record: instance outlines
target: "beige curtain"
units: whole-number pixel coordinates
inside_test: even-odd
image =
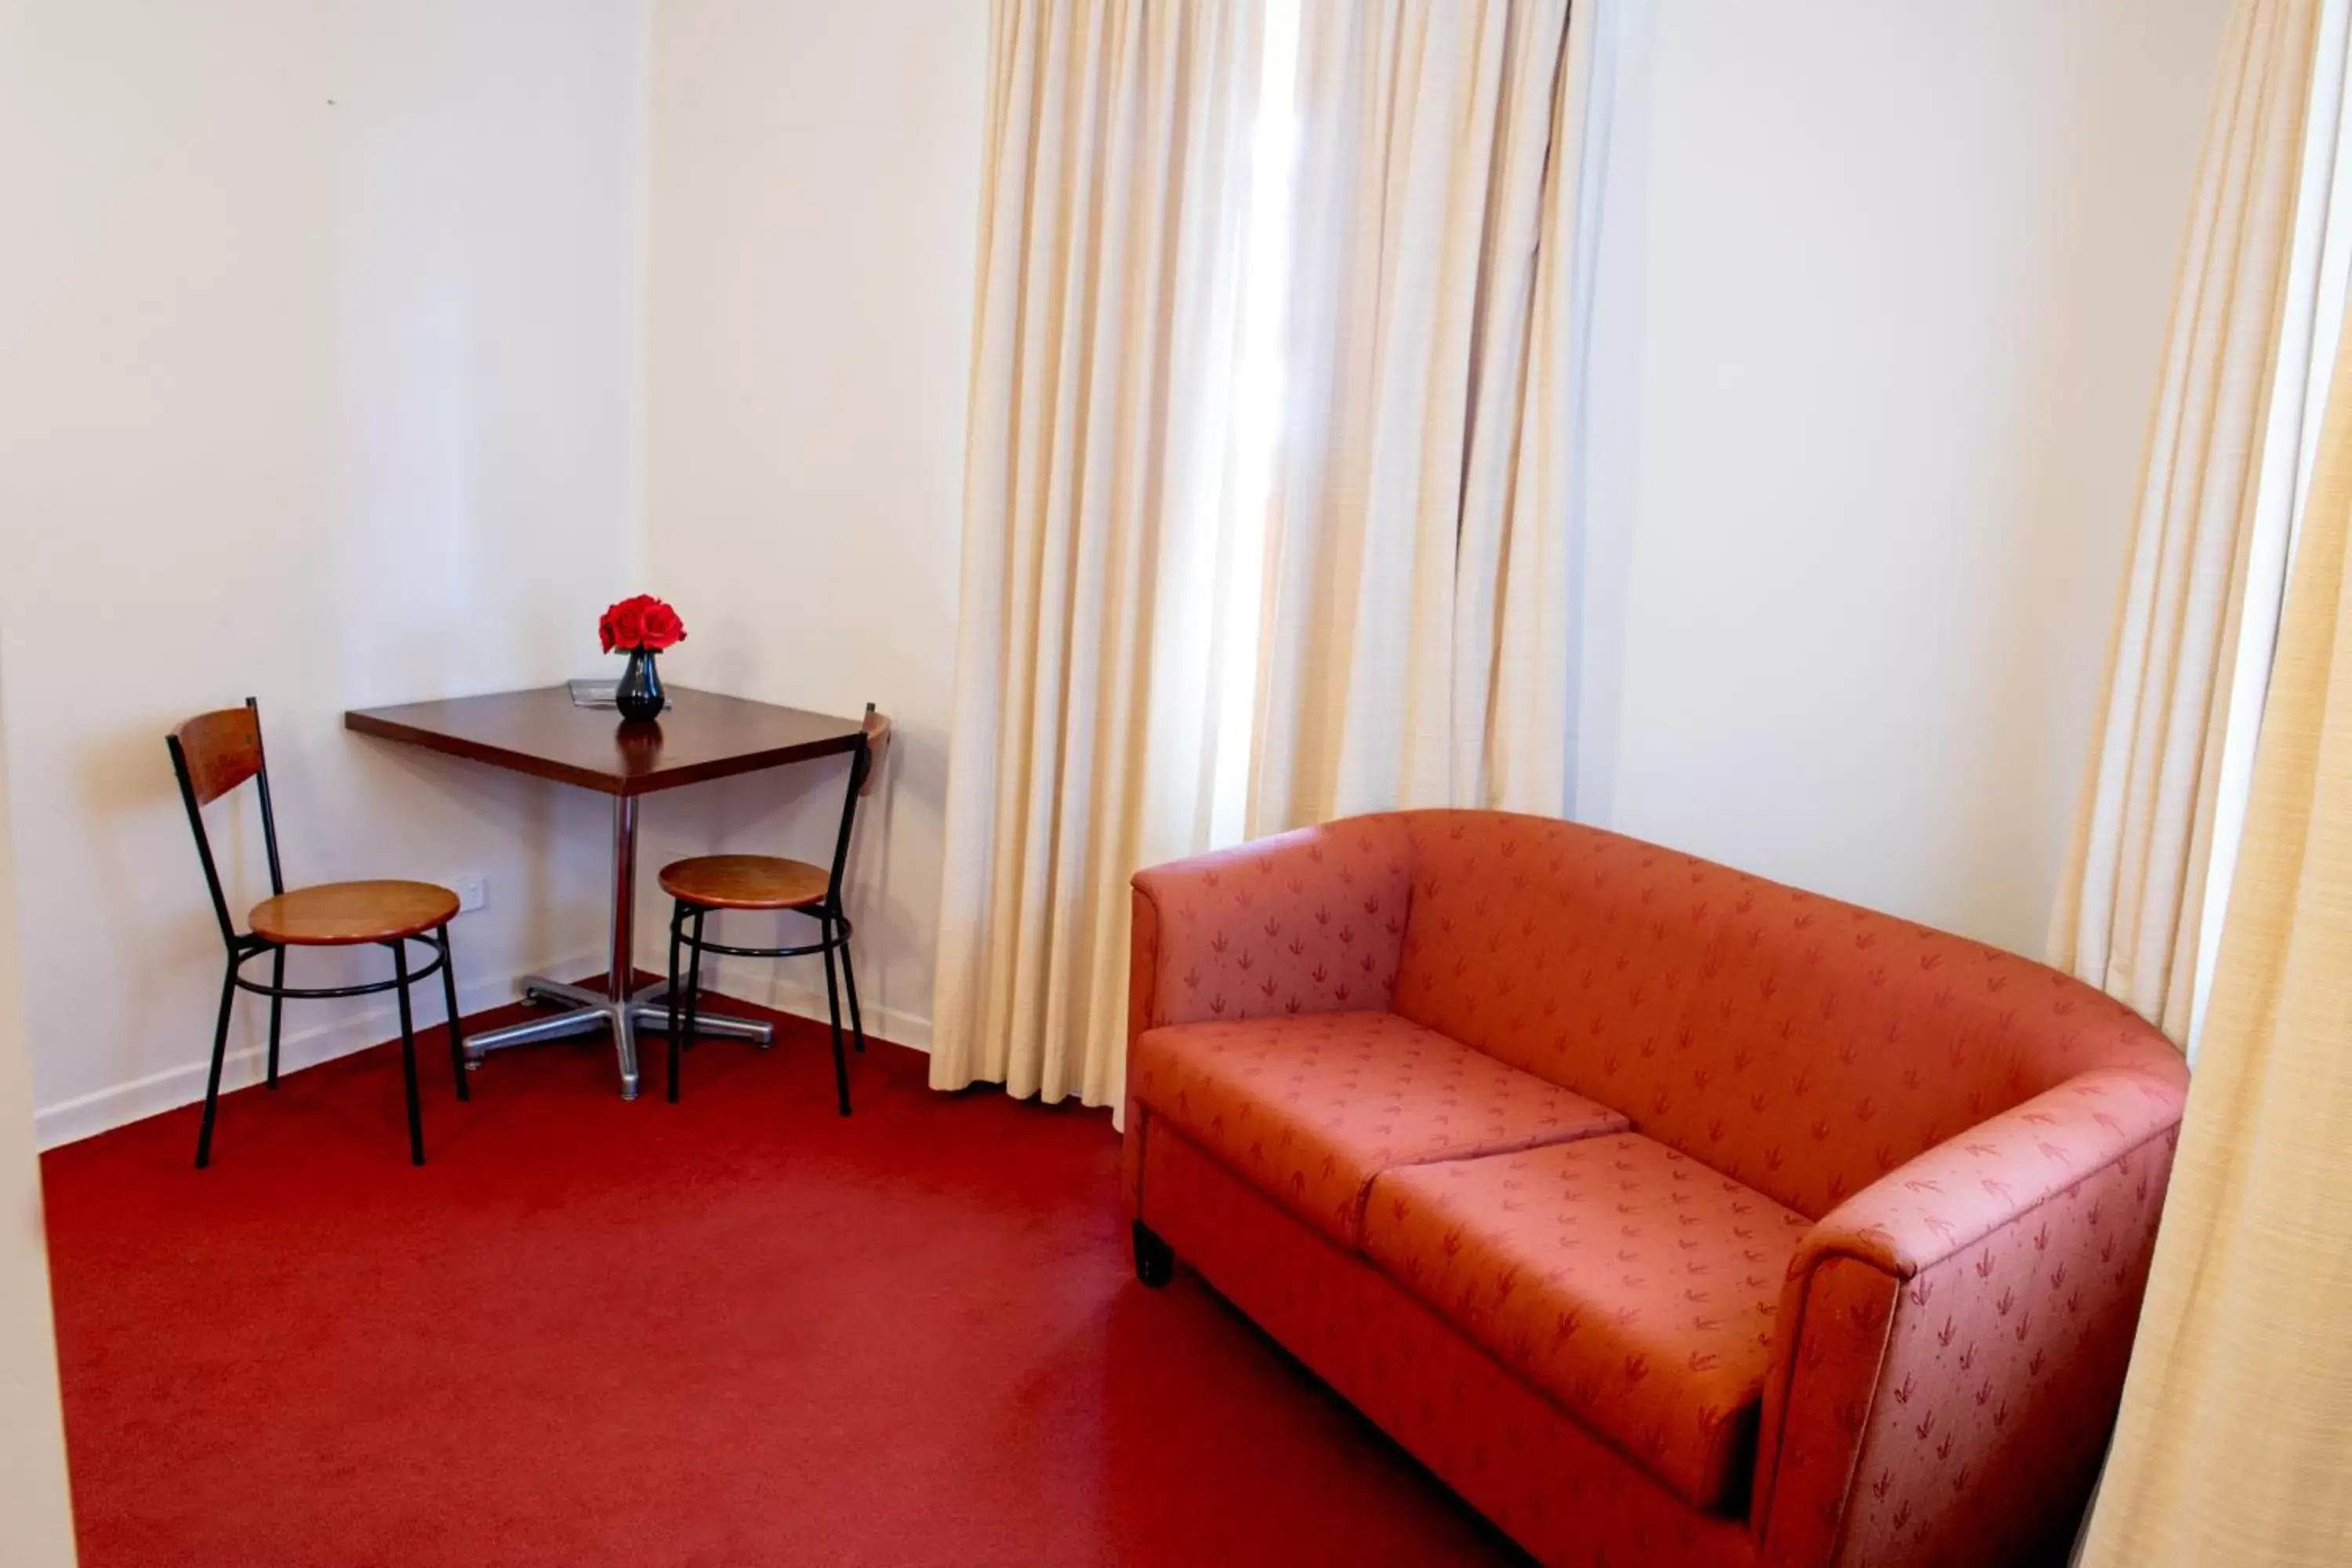
[[[2316,79],[2331,120],[2341,100],[2342,45],[2322,49],[2321,0],[2241,0],[2231,26],[2176,300],[2096,747],[2053,921],[2050,961],[2117,997],[2185,1043],[2196,1008],[2200,942],[2210,942],[2227,881],[2209,894],[2218,803],[2241,795],[2252,744],[2274,629],[2298,456],[2317,407],[2305,407],[2305,370],[2315,342],[2327,171],[2305,164],[2306,117]]]
[[[1205,576],[1222,552],[1227,394],[1234,378],[1241,253],[1264,24],[1262,0],[1000,0],[995,8],[965,494],[964,546],[931,1083],[950,1089],[984,1079],[1021,1094],[1112,1104],[1120,1094],[1129,876],[1138,865],[1202,847],[1203,731],[1210,712]]]
[[[1402,804],[1493,804],[1558,814],[1567,809],[1574,516],[1589,226],[1590,27],[1560,0],[1271,5],[1265,0],[999,0],[965,507],[965,550],[931,1079],[940,1089],[994,1079],[1016,1094],[1117,1104],[1122,1095],[1128,878],[1139,867],[1327,816]]]
[[[1577,520],[1573,509],[1585,305],[1576,295],[1592,226],[1578,221],[1599,184],[1585,178],[1594,7],[1556,0],[1456,5],[1448,0],[1368,0],[1357,5],[1308,4],[1299,42],[1298,247],[1293,266],[1285,403],[1290,427],[1270,506],[1269,608],[1250,826],[1254,834],[1388,806],[1456,804],[1566,813],[1573,713],[1570,623]]]
[[[2339,347],[2312,494],[2294,562],[2257,752],[2252,796],[2202,1044],[2119,1428],[2084,1552],[2093,1568],[2336,1568],[2352,1561],[2352,1490],[2344,1484],[2347,1434],[2352,1434],[2352,586],[2346,547],[2352,533],[2352,342]]]

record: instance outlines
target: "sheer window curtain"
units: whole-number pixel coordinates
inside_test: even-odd
[[[963,578],[931,1083],[1115,1105],[1122,1100],[1128,878],[1139,867],[1335,815],[1401,805],[1498,805],[1559,815],[1569,808],[1571,626],[1594,155],[1593,24],[1561,0],[997,0],[967,471]]]
[[[1516,5],[1392,1],[1308,6],[1299,46],[1298,258],[1291,275],[1286,347],[1291,427],[1270,499],[1269,601],[1251,824],[1256,833],[1398,805],[1481,805],[1562,816],[1569,810],[1574,579],[1584,343],[1603,104],[1595,94],[1596,7],[1548,0]]]
[[[2181,273],[2134,552],[2116,637],[2105,728],[2053,923],[2051,958],[2159,1022],[2200,1064],[2117,1447],[2074,1560],[2116,1562],[2118,1542],[2151,1543],[2187,1527],[2187,1507],[2150,1509],[2149,1479],[2182,1442],[2179,1408],[2158,1409],[2190,1384],[2153,1366],[2172,1355],[2192,1313],[2208,1345],[2232,1333],[2216,1314],[2232,1286],[2217,1273],[2229,1246],[2211,1230],[2217,1215],[2242,1199],[2218,1190],[2219,1151],[2200,1147],[2194,1130],[2210,1113],[2230,1118],[2227,1139],[2259,1135],[2238,1086],[2248,1070],[2245,1019],[2207,1039],[2234,900],[2273,901],[2276,889],[2240,888],[2242,854],[2250,849],[2258,740],[2273,726],[2273,672],[2285,658],[2282,614],[2289,572],[2315,503],[2323,432],[2341,418],[2347,388],[2339,358],[2352,258],[2352,128],[2346,103],[2352,0],[2240,0],[2230,27]],[[2201,1288],[2179,1277],[2186,1256],[2205,1277]],[[2280,874],[2275,864],[2248,866],[2245,882]]]
[[[1115,1104],[1121,1093],[1128,876],[1137,865],[1202,847],[1217,756],[1211,675],[1219,662],[1215,564],[1227,555],[1227,399],[1240,364],[1240,290],[1266,9],[1261,0],[999,0],[995,8],[964,503],[964,539],[930,1082],[944,1089],[999,1080],[1013,1094]]]
[[[2344,0],[2240,0],[2230,28],[2180,272],[2095,749],[2053,919],[2049,960],[2129,1005],[2186,1046],[2192,1042],[2219,936],[2276,633],[2294,521],[2303,503],[2332,344],[2342,316],[2347,207],[2336,200],[2347,48]]]
[[[2352,1171],[2344,1131],[2352,1115],[2352,343],[2339,342],[2304,531],[2294,556],[2252,773],[2252,793],[2204,1034],[2115,1444],[2081,1557],[2093,1568],[2182,1568],[2222,1563],[2253,1568],[2319,1568],[2352,1561],[2352,1496],[2343,1485],[2345,1434],[2352,1428],[2352,1338],[2344,1331],[2345,1301],[2352,1297]]]
[[[2347,112],[2347,79],[2352,79],[2352,0],[2322,0],[2318,16],[2293,244],[2274,381],[2284,392],[2273,396],[2263,437],[2263,458],[2222,750],[2215,780],[2215,819],[2198,925],[2188,1045],[2193,1060],[2205,1016],[2251,790],[2254,752],[2278,639],[2286,578],[2311,499],[2318,447],[2352,273],[2352,119]]]

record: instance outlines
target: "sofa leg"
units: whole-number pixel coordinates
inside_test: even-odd
[[[1145,1287],[1156,1289],[1166,1285],[1172,1277],[1174,1259],[1173,1248],[1139,1219],[1131,1225],[1136,1277]]]

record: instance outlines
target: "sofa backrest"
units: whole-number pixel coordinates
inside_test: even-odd
[[[1393,1006],[1402,1015],[1629,1115],[1638,1129],[1813,1218],[1914,1155],[2092,1067],[2134,1066],[2177,1081],[2183,1071],[2178,1052],[2153,1026],[2102,994],[2047,967],[1973,942],[1611,833],[1550,819],[1473,811],[1402,812],[1413,855],[1412,892]]]
[[[1139,871],[1132,879],[1138,898],[1138,946],[1150,970],[1130,973],[1130,1028],[1350,1010],[1386,1010],[1391,1007],[1411,882],[1411,846],[1402,816],[1383,813],[1314,826]]]

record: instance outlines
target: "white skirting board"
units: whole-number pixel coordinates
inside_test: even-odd
[[[704,987],[751,1003],[822,1023],[829,1017],[821,961],[811,957],[784,963],[759,960],[735,960],[721,956],[709,960],[704,970]],[[861,1016],[868,1037],[927,1053],[931,1046],[932,1019],[877,1004],[869,986],[861,988]],[[845,998],[843,1005],[844,1026],[849,1022]]]
[[[191,1043],[202,1052],[180,1065],[50,1106],[36,1109],[35,1121],[38,1146],[47,1150],[203,1100],[208,1067],[213,1011],[208,1007],[190,1024]],[[398,1036],[397,1004],[389,992],[369,998],[366,1010],[305,1026],[302,1016],[319,1005],[294,1000],[287,1004],[280,1048],[280,1075],[344,1057]],[[268,998],[241,992],[222,1079],[223,1093],[261,1083],[266,1074]],[[469,1014],[506,1005],[516,998],[516,981],[509,977],[467,981],[460,972],[459,1007]],[[415,1020],[420,1028],[438,1025],[444,1015],[438,974],[415,990]],[[545,972],[567,975],[595,970],[603,962],[593,955],[577,955],[542,967]]]
[[[203,1100],[209,1057],[198,1056],[181,1065],[38,1110],[34,1117],[38,1147],[47,1150]],[[280,1048],[281,1076],[348,1055],[397,1037],[397,1006],[389,993],[373,999],[368,1011],[303,1027],[301,1002],[289,1003]],[[814,986],[752,961],[717,961],[704,972],[706,987],[821,1023],[828,1016],[821,973]],[[246,1014],[266,1020],[266,999],[241,993],[239,1024],[224,1063],[223,1093],[261,1083],[266,1072],[266,1037]],[[931,1020],[882,1006],[861,995],[864,1020],[871,1037],[927,1052],[931,1037]],[[516,977],[460,983],[459,1005],[468,1016],[505,1005],[518,997]],[[597,972],[604,962],[599,954],[583,954],[535,967],[536,973],[570,977]],[[442,1022],[437,975],[416,997],[416,1022],[421,1028]],[[195,1026],[199,1036],[210,1028],[209,1014]]]

